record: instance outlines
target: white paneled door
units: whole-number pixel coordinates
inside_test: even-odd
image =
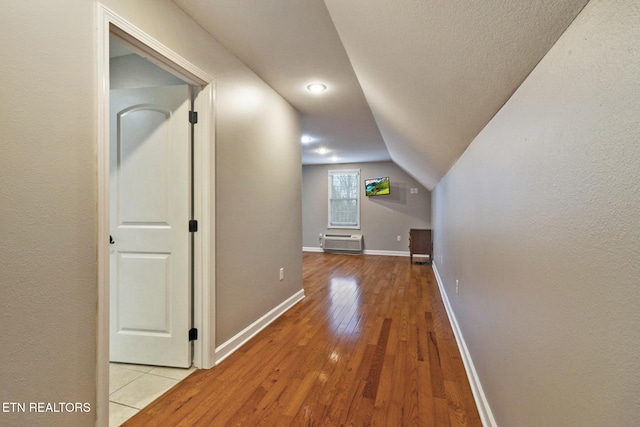
[[[190,211],[190,127],[188,119],[190,100],[190,87],[180,86],[110,90],[110,226],[112,239],[110,261],[110,360],[116,362],[182,367],[191,366],[191,347],[188,337],[190,322],[190,238],[188,226]]]

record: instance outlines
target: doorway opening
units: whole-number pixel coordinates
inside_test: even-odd
[[[209,350],[214,338],[214,290],[213,261],[214,199],[213,78],[111,11],[99,5],[98,16],[98,291],[97,408],[98,425],[109,425],[109,393],[135,375],[166,384],[186,376],[183,372],[172,372],[168,366],[208,369],[215,365]],[[139,375],[126,372],[109,387],[110,360],[127,363],[117,367],[129,370],[147,371]]]
[[[192,142],[189,115],[192,103],[192,87],[134,52],[112,33],[110,39],[110,275],[110,318],[109,413],[110,425],[118,425],[191,373],[193,341],[186,341],[186,331],[193,329],[193,237],[186,225],[193,217]]]

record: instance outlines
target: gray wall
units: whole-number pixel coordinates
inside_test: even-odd
[[[96,30],[94,1],[70,0],[64,3],[36,0],[25,2],[0,2],[0,24],[4,34],[0,41],[3,60],[0,66],[2,131],[0,163],[0,265],[0,361],[0,402],[90,402],[92,411],[86,414],[16,414],[0,412],[0,425],[90,426],[95,424],[96,374],[97,271],[96,260],[97,207],[96,132]],[[168,0],[107,0],[103,3],[180,55],[216,78],[217,234],[217,307],[216,320],[218,342],[236,333],[302,288],[301,235],[301,174],[298,115],[284,100]],[[285,281],[278,281],[278,268],[286,267]],[[266,183],[274,192],[256,183]]]
[[[331,231],[337,233],[352,233],[363,234],[364,238],[365,250],[408,252],[408,233],[410,228],[431,228],[431,193],[405,172],[392,162],[373,162],[369,163],[317,165],[303,165],[303,247],[320,248],[319,234]],[[361,230],[328,229],[328,172],[332,169],[361,169]],[[389,195],[370,197],[364,196],[364,179],[380,177],[390,176],[391,191]],[[418,194],[410,194],[410,188],[418,188]],[[401,236],[401,241],[397,241],[397,235]]]
[[[1,84],[0,203],[0,402],[89,402],[94,412],[82,414],[22,414],[0,413],[0,426],[31,425],[93,425],[95,416],[97,270],[96,265],[96,139],[95,130],[94,7],[91,1],[67,1],[68,9],[63,14],[57,1],[0,2],[1,51],[0,80]]]
[[[587,7],[434,190],[435,261],[498,426],[611,426],[636,425],[640,417],[640,309],[640,185],[640,11],[636,0],[593,0]],[[460,281],[459,295],[455,293],[455,279]]]
[[[233,75],[236,85],[218,86],[217,99],[219,107],[216,112],[218,121],[216,147],[216,246],[216,281],[217,345],[223,343],[302,288],[302,267],[301,160],[299,118],[297,112],[273,91],[267,90],[261,80],[251,73]],[[279,268],[285,268],[284,281],[279,281]],[[220,102],[222,98],[228,101],[223,108]]]

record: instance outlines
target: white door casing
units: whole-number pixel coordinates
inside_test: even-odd
[[[190,322],[190,237],[188,227],[190,212],[190,127],[188,120],[190,89],[188,85],[115,90],[110,91],[110,230],[113,241],[110,258],[110,361],[180,367],[189,367],[191,363],[191,347],[188,337]]]
[[[109,235],[110,231],[109,126],[110,121],[109,112],[110,63],[109,40],[113,33],[140,51],[158,65],[200,90],[195,95],[195,110],[199,112],[199,122],[194,131],[195,146],[194,153],[195,218],[199,220],[199,230],[194,235],[195,246],[194,259],[194,324],[198,329],[198,339],[193,342],[193,363],[197,368],[208,369],[216,365],[216,358],[214,350],[215,336],[215,217],[215,80],[212,75],[154,38],[134,23],[99,2],[96,5],[96,28],[97,46],[95,91],[97,95],[97,135],[96,139],[97,161],[97,266],[98,280],[96,364],[97,372],[96,425],[106,427],[109,423],[109,357],[110,335],[110,254]]]

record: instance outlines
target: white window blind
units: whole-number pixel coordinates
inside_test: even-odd
[[[329,180],[329,221],[328,228],[360,228],[360,205],[359,201],[360,197],[360,170],[329,170],[328,176]]]

